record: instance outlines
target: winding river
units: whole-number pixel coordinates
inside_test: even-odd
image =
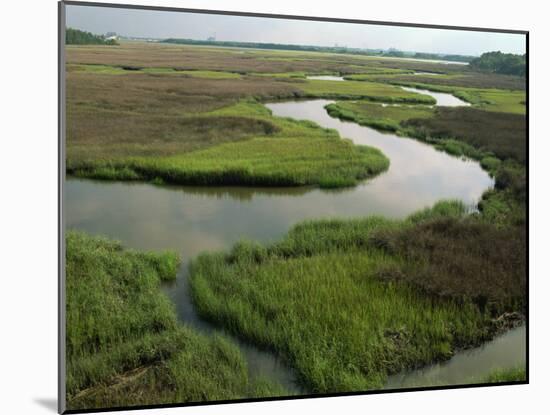
[[[333,128],[356,143],[377,147],[390,159],[391,165],[388,171],[355,187],[337,190],[323,190],[316,188],[193,187],[187,186],[157,186],[147,183],[100,182],[70,178],[66,180],[64,191],[66,228],[76,228],[95,234],[103,234],[122,241],[126,246],[139,249],[177,249],[183,258],[176,282],[163,288],[175,304],[180,320],[207,334],[219,330],[199,317],[191,301],[187,277],[189,260],[204,251],[227,250],[242,237],[267,242],[276,240],[285,234],[291,226],[305,219],[328,217],[357,217],[376,214],[400,218],[443,199],[460,199],[473,208],[483,192],[493,185],[493,181],[478,163],[450,156],[418,141],[382,133],[370,128],[332,118],[326,113],[324,106],[333,101],[320,100],[266,103],[275,116],[312,120],[325,128]],[[297,384],[295,373],[277,356],[234,338],[247,360],[251,377],[263,376],[281,382],[293,393],[305,393]],[[509,353],[490,352],[495,356],[494,365],[504,367],[521,363],[522,353],[519,349],[524,342],[524,336],[510,337],[510,332],[504,335],[507,350],[517,350]],[[459,355],[439,366],[438,373],[451,373],[457,376],[456,382],[468,382],[472,376],[484,375],[488,368],[475,365],[478,369],[465,373],[455,359],[463,355]],[[422,370],[409,374],[389,378],[388,387],[400,387],[422,382]],[[501,351],[498,338],[483,348],[474,349],[461,361],[469,361],[491,345]],[[447,382],[450,375],[434,375],[430,372],[430,382]]]

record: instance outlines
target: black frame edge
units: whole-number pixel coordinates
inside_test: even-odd
[[[65,116],[66,112],[65,77],[65,42],[66,18],[65,2],[61,1],[58,5],[58,111],[58,179],[57,187],[58,207],[58,285],[58,406],[58,413],[64,413],[66,410],[66,349],[65,345],[66,331],[66,314],[65,279],[65,244],[64,195],[63,191],[65,176]]]
[[[529,381],[515,381],[511,382],[491,383],[461,384],[457,385],[437,386],[396,389],[387,389],[356,392],[348,392],[324,394],[316,394],[276,397],[224,400],[206,401],[166,404],[142,405],[101,408],[69,410],[62,413],[66,414],[98,413],[105,412],[115,412],[133,410],[156,409],[182,408],[186,407],[249,403],[260,402],[285,401],[308,399],[359,396],[401,393],[419,392],[469,389],[473,388],[527,385]]]
[[[525,36],[526,73],[526,129],[526,175],[527,188],[526,209],[526,233],[527,237],[526,242],[526,297],[527,295],[525,316],[526,322],[526,336],[525,340],[526,344],[526,383],[529,384],[530,372],[529,368],[530,366],[530,353],[529,349],[530,339],[530,326],[529,322],[530,308],[530,287],[529,244],[530,227],[529,212],[530,181],[529,180],[530,158],[530,91],[529,89],[530,85],[529,81],[530,75],[530,43],[529,41],[530,33],[526,31]]]

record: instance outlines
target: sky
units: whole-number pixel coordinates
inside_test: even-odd
[[[341,46],[376,49],[385,49],[394,48],[405,51],[469,55],[477,56],[485,52],[499,50],[503,52],[521,54],[525,53],[525,35],[518,34],[495,33],[361,24],[303,21],[283,19],[202,14],[178,12],[68,5],[66,9],[66,26],[99,34],[111,32],[126,36],[152,38],[180,38],[204,40],[211,36],[220,41],[236,41],[324,46]]]

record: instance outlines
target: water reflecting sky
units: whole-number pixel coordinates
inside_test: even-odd
[[[332,101],[316,100],[308,101],[267,104],[274,114],[312,120],[325,127],[337,129],[341,135],[359,144],[367,144],[380,149],[390,160],[390,167],[388,171],[355,187],[337,190],[323,190],[315,188],[268,188],[157,186],[145,183],[98,182],[87,180],[68,179],[65,188],[67,226],[79,228],[94,233],[101,233],[123,241],[128,246],[146,249],[176,249],[187,259],[203,251],[227,248],[240,238],[249,238],[264,241],[278,239],[294,224],[305,219],[329,217],[356,217],[378,214],[396,218],[405,216],[419,209],[429,206],[442,199],[456,198],[472,205],[478,201],[483,191],[492,185],[492,179],[480,167],[478,163],[450,156],[418,141],[380,133],[372,129],[332,118],[324,111],[324,105]]]

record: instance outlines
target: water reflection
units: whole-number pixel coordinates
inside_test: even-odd
[[[417,75],[432,75],[434,76],[443,75],[442,73],[430,72],[418,71],[416,71],[412,74]]]
[[[490,342],[478,348],[462,351],[454,355],[449,361],[432,365],[416,370],[399,374],[389,377],[385,387],[387,389],[449,385],[483,382],[483,376],[497,369],[517,367],[524,367],[526,363],[526,334],[525,325],[511,330]]]
[[[484,190],[492,186],[492,180],[477,162],[456,158],[418,141],[379,132],[373,129],[330,117],[323,108],[332,101],[327,100],[312,100],[304,102],[299,101],[267,104],[274,115],[312,120],[324,127],[338,130],[341,136],[352,139],[356,144],[370,145],[379,149],[390,159],[390,167],[387,172],[357,187],[351,192],[339,195],[336,201],[336,215],[381,214],[393,217],[402,217],[414,211],[430,205],[441,199],[457,198],[469,205],[476,203]],[[323,207],[315,207],[315,209],[328,210],[326,202]]]
[[[319,76],[308,76],[305,78],[312,80],[321,80],[340,81],[344,81],[344,78],[340,76],[321,75]]]
[[[453,107],[460,106],[471,106],[468,102],[462,100],[448,93],[444,93],[434,92],[424,89],[415,88],[409,87],[400,87],[403,89],[410,92],[414,92],[422,94],[431,96],[436,99],[436,106],[449,106]]]

